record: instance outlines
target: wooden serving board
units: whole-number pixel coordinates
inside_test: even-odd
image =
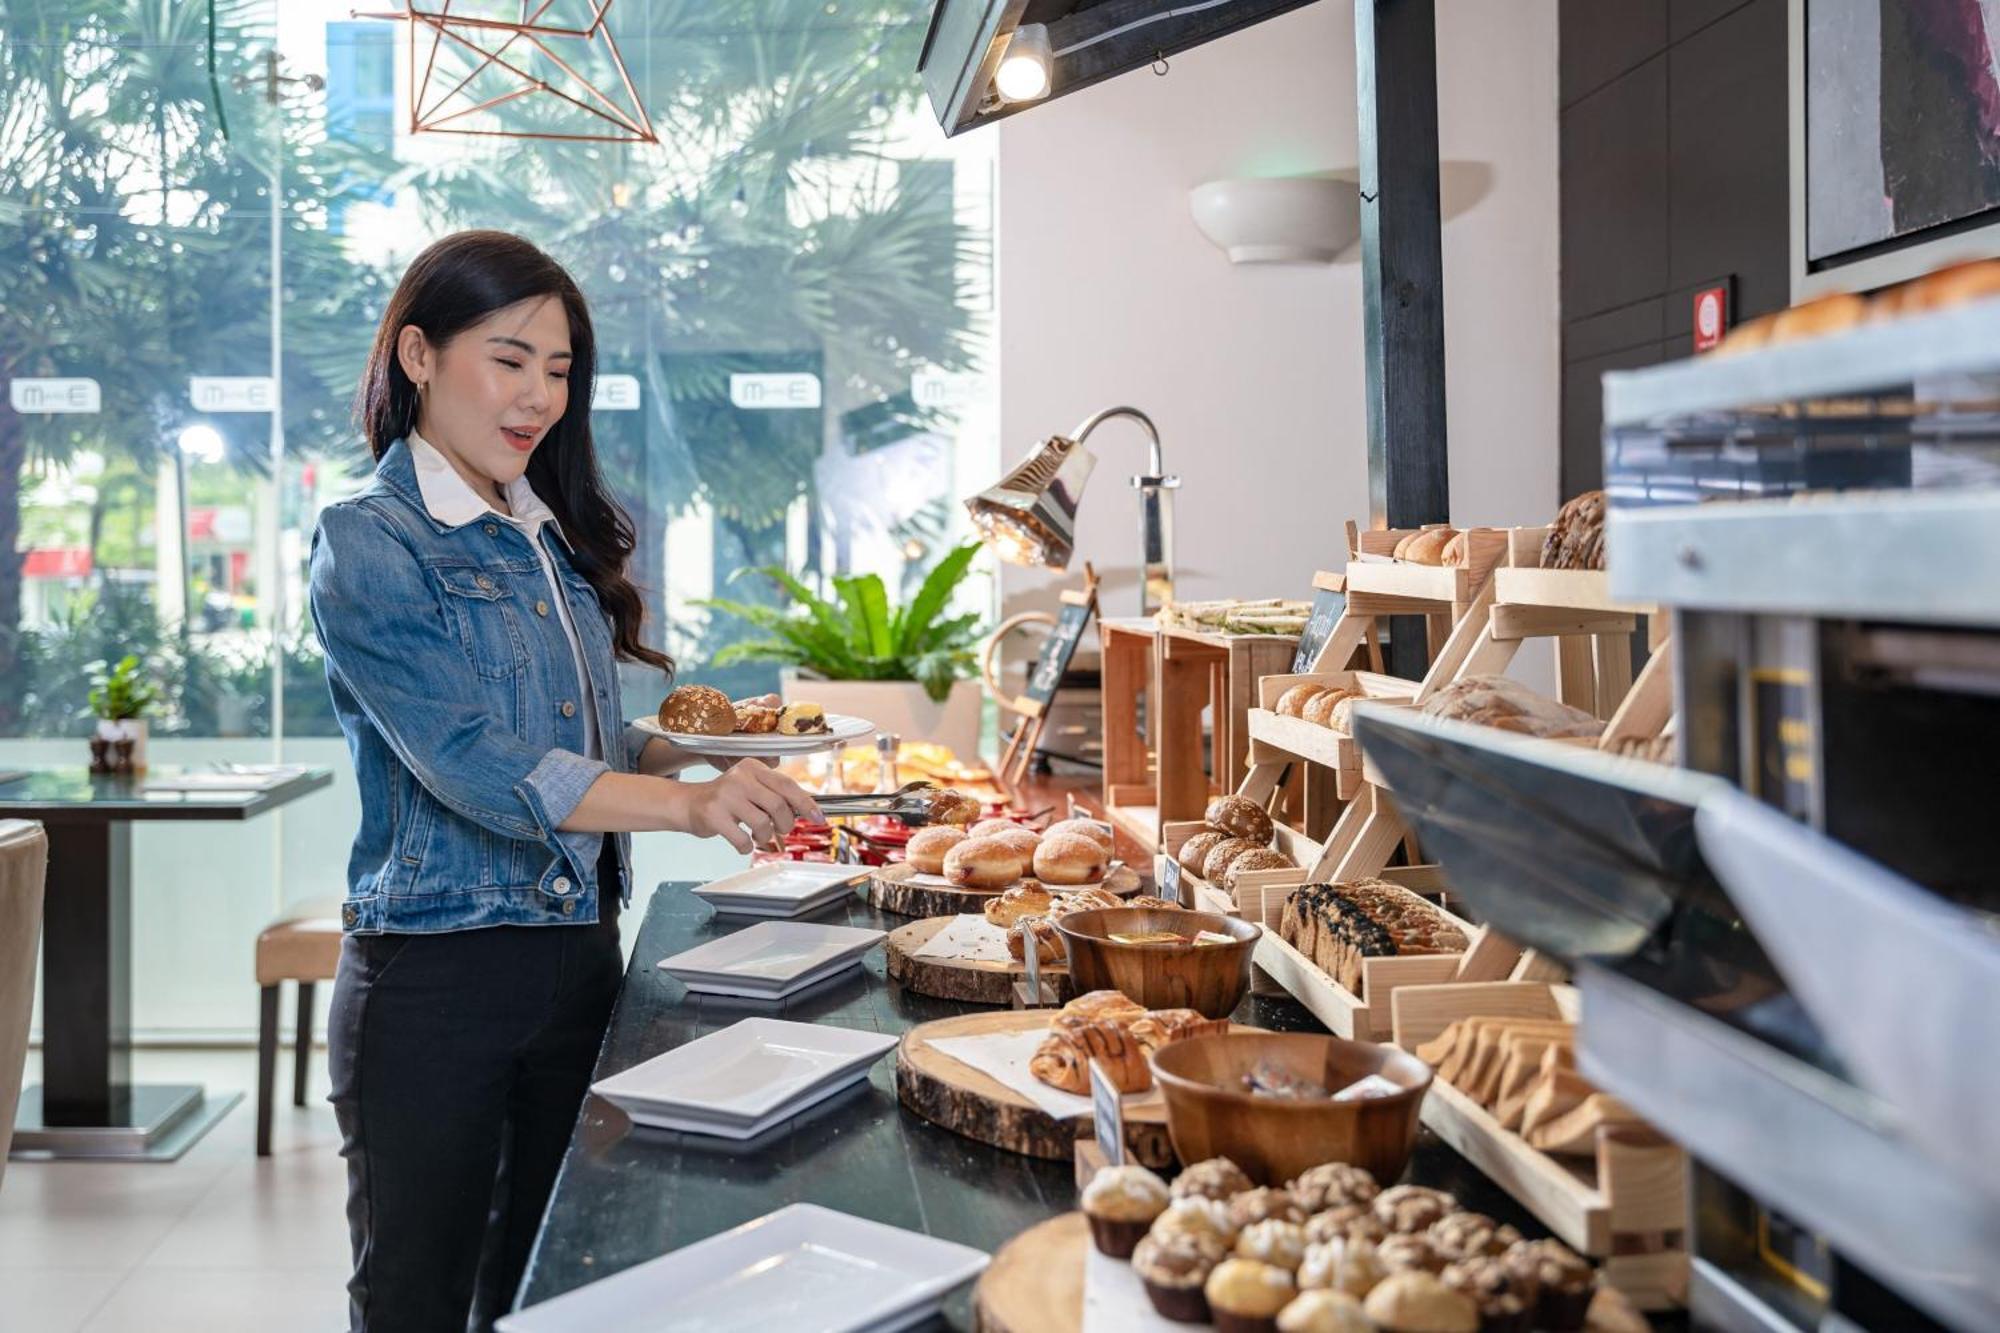
[[[918,873],[904,861],[881,869],[867,879],[865,894],[868,902],[879,910],[893,914],[923,918],[982,912],[985,904],[1005,890],[980,890],[911,882]],[[1144,882],[1130,866],[1120,865],[1098,886],[1047,885],[1052,893],[1067,892],[1086,887],[1100,887],[1122,897],[1137,893]],[[1031,883],[1028,878],[1017,883]]]
[[[961,1135],[1026,1156],[1063,1161],[1072,1161],[1077,1140],[1092,1135],[1091,1116],[1060,1121],[995,1079],[935,1050],[929,1043],[936,1039],[1045,1029],[1054,1011],[1046,1009],[973,1014],[921,1024],[906,1031],[897,1048],[896,1083],[901,1103],[924,1119]],[[1128,1109],[1125,1122],[1128,1159],[1159,1170],[1174,1162],[1163,1104]]]
[[[1086,1255],[1091,1243],[1087,1219],[1081,1212],[1068,1212],[1028,1229],[1001,1247],[975,1286],[972,1300],[975,1333],[1079,1333],[1083,1318]]]
[[[887,975],[908,989],[924,995],[970,1003],[1006,1006],[1011,1003],[1015,984],[1026,980],[1026,966],[1017,961],[990,962],[917,956],[919,950],[954,919],[946,916],[916,921],[891,932],[886,940]],[[1059,999],[1068,1000],[1073,992],[1065,966],[1053,962],[1038,969],[1042,980],[1056,988]]]

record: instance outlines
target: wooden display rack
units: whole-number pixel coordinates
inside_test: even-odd
[[[1125,619],[1099,618],[1101,715],[1103,730],[1103,800],[1106,816],[1149,852],[1159,846],[1161,820],[1155,776],[1159,711],[1153,664],[1160,632],[1151,618]]]
[[[1442,1080],[1434,1080],[1420,1113],[1424,1124],[1544,1223],[1568,1246],[1602,1263],[1602,1279],[1644,1309],[1664,1309],[1685,1303],[1688,1272],[1687,1232],[1690,1222],[1685,1151],[1649,1131],[1624,1133],[1601,1130],[1595,1158],[1559,1158],[1533,1148],[1469,1096]],[[1410,1051],[1433,1038],[1452,1022],[1466,1017],[1577,1018],[1575,993],[1570,987],[1526,982],[1402,987],[1392,1000],[1394,1043]]]

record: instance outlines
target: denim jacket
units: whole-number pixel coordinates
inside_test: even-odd
[[[350,933],[430,933],[503,925],[571,925],[597,921],[600,890],[612,888],[629,901],[630,836],[617,834],[617,885],[598,884],[604,834],[558,832],[600,773],[634,771],[646,736],[624,724],[609,620],[588,582],[574,569],[556,524],[539,530],[566,593],[596,697],[580,701],[575,660],[558,617],[548,612],[548,582],[526,532],[489,518],[449,525],[432,517],[420,494],[409,448],[400,440],[383,454],[369,488],[322,511],[313,540],[309,597],[336,712],[355,765],[363,810],[349,863],[343,924]],[[605,760],[586,758],[585,708],[595,708]]]

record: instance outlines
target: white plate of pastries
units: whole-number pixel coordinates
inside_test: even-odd
[[[721,691],[706,685],[684,685],[676,688],[662,703],[656,718],[640,718],[633,724],[643,731],[695,753],[725,757],[782,757],[849,745],[872,734],[875,726],[865,719],[825,712],[816,704],[800,701],[774,707],[755,701],[732,701]]]

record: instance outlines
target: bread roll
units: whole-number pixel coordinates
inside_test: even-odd
[[[1776,316],[1770,337],[1773,343],[1827,335],[1852,328],[1864,322],[1868,314],[1868,302],[1854,293],[1831,293],[1789,308]]]
[[[1444,567],[1455,568],[1466,566],[1470,562],[1468,534],[1459,531],[1446,543],[1442,555],[1441,562]]]
[[[1328,726],[1335,707],[1343,700],[1352,697],[1353,691],[1336,688],[1314,699],[1308,706],[1304,715],[1304,720],[1315,725]]]
[[[1107,857],[1116,856],[1116,851],[1114,835],[1108,828],[1090,819],[1074,818],[1051,823],[1040,835],[1043,839],[1061,835],[1075,835],[1087,837],[1097,842],[1103,849]]]
[[[970,836],[994,838],[1015,848],[1024,861],[1031,860],[1041,836],[1024,826],[1002,819],[990,819],[981,821],[971,827]]]
[[[720,690],[704,685],[684,685],[673,690],[661,704],[658,715],[659,724],[667,731],[687,735],[728,735],[736,731],[737,715],[733,703]]]
[[[1364,701],[1364,696],[1351,695],[1339,701],[1331,711],[1327,724],[1329,728],[1342,734],[1352,735],[1352,719],[1355,706]]]
[[[1272,820],[1266,811],[1256,803],[1240,795],[1226,794],[1212,798],[1205,809],[1204,822],[1209,826],[1237,837],[1246,838],[1259,845],[1268,844],[1274,831]]]
[[[1413,563],[1431,566],[1442,565],[1444,549],[1452,539],[1458,535],[1456,530],[1447,526],[1425,530],[1412,539],[1401,558]]]
[[[1011,927],[1024,918],[1046,916],[1053,903],[1053,897],[1048,890],[1035,883],[1023,883],[1010,888],[985,904],[983,910],[984,917],[989,923],[1003,927]]]
[[[1074,998],[1062,1007],[1060,1014],[1095,1020],[1130,1022],[1142,1017],[1146,1012],[1145,1008],[1116,989],[1108,989],[1089,992]]]
[[[947,853],[967,837],[965,829],[956,825],[938,825],[919,829],[911,837],[906,847],[906,862],[920,873],[936,875],[942,874]]]
[[[1898,313],[1911,314],[1940,309],[2000,294],[2000,260],[1986,259],[1954,264],[1937,270],[1903,285],[1903,296]]]
[[[1183,843],[1175,858],[1186,871],[1199,876],[1206,856],[1217,845],[1231,836],[1219,830],[1207,830],[1191,836]]]
[[[1233,837],[1224,839],[1209,852],[1204,860],[1201,878],[1213,884],[1221,884],[1229,867],[1237,857],[1259,848],[1259,844],[1248,839]]]
[[[950,848],[944,857],[942,873],[952,883],[966,888],[997,889],[1011,885],[1021,878],[1025,867],[1024,858],[1011,846],[999,839],[967,837]]]
[[[1307,706],[1314,697],[1325,693],[1332,687],[1312,682],[1303,682],[1287,688],[1277,700],[1274,711],[1283,716],[1302,717]]]
[[[1729,331],[1716,351],[1716,355],[1733,355],[1763,348],[1771,342],[1778,315],[1774,313],[1761,316],[1738,325]]]
[[[1035,877],[1046,883],[1061,885],[1092,884],[1102,881],[1108,869],[1109,856],[1099,842],[1079,834],[1063,833],[1043,838],[1031,855]]]
[[[1236,858],[1229,866],[1223,881],[1224,887],[1232,892],[1238,887],[1241,876],[1249,872],[1288,869],[1296,868],[1292,858],[1273,848],[1256,848]]]

